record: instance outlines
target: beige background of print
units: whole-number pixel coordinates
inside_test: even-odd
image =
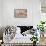
[[[26,18],[27,16],[27,9],[15,9],[14,12],[14,16],[17,18]]]

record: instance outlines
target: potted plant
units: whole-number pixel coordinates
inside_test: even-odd
[[[41,35],[39,36],[43,35],[41,36],[44,37],[44,29],[45,25],[44,27],[45,22],[44,21],[40,21],[40,23],[41,24],[37,25],[37,29],[40,30]]]
[[[33,36],[31,40],[32,42],[33,40],[33,46],[36,46],[36,44],[38,40],[37,36]]]

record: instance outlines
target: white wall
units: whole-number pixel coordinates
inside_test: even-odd
[[[8,25],[32,25],[36,26],[40,19],[40,1],[38,0],[3,0],[3,12],[2,16],[3,16],[2,20],[2,24],[3,26]],[[14,18],[14,9],[27,9],[28,13],[27,11],[27,18]]]
[[[41,17],[40,13],[41,14],[40,12],[41,6],[40,0],[33,0],[33,25],[34,27],[38,25],[36,24],[39,24]]]
[[[0,26],[1,24],[1,16],[2,14],[1,15],[2,9],[1,2],[3,1],[0,0]]]
[[[0,0],[0,26],[2,26],[3,22],[3,0]]]

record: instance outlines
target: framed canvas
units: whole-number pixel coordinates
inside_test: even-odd
[[[41,13],[46,13],[46,0],[41,0]]]
[[[14,17],[19,18],[27,18],[27,9],[14,9]]]

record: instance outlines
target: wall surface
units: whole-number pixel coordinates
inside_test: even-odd
[[[1,17],[2,13],[1,15],[2,11],[2,5],[1,7],[2,2],[1,4],[2,1],[0,0],[0,27],[1,25]]]
[[[2,19],[2,24],[1,22],[2,26],[9,25],[26,25],[30,26],[28,25],[32,26],[30,25],[36,26],[38,23],[40,19],[40,1],[38,0],[3,0],[2,10],[2,14],[3,12],[1,19],[2,17],[1,21]],[[15,18],[14,15],[14,9],[27,9],[28,13],[27,11],[27,18]]]

